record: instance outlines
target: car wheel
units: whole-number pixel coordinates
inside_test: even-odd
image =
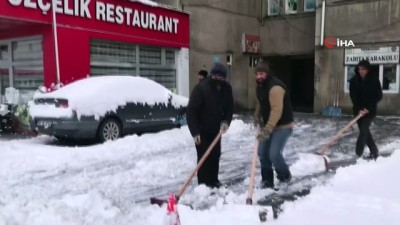
[[[117,120],[113,119],[106,119],[106,120],[102,122],[99,128],[98,132],[98,136],[100,140],[100,141],[104,142],[106,141],[110,141],[118,139],[121,135],[121,127],[120,123]]]

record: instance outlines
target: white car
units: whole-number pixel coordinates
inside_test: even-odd
[[[159,131],[176,127],[180,127],[185,120],[184,113],[189,99],[175,94],[161,85],[147,78],[128,76],[97,76],[76,81],[49,93],[35,93],[34,101],[30,103],[31,128],[41,133],[53,136],[59,139],[97,139],[101,141],[114,140],[124,135],[129,134]]]

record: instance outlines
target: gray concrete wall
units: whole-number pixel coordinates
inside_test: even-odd
[[[314,50],[315,18],[315,13],[303,13],[305,14],[292,15],[285,17],[267,17],[264,22],[264,26],[261,29],[261,48],[264,55],[272,56],[279,55],[292,55],[313,54]]]
[[[168,7],[169,7],[173,8],[178,9],[180,10],[181,8],[180,1],[178,0],[151,0],[158,3],[159,3]]]
[[[328,0],[327,3],[326,13],[325,36],[333,36],[344,39],[351,40],[355,43],[356,47],[373,46],[385,47],[386,46],[400,46],[400,1],[396,0],[372,1],[353,1],[347,4],[339,4],[332,0]],[[344,48],[327,49],[317,46],[315,54],[315,91],[314,108],[315,112],[321,112],[326,103],[327,99],[333,97],[333,89],[329,87],[329,82],[334,80],[334,76],[338,76],[341,80],[340,85],[340,106],[344,109],[346,113],[350,113],[352,105],[348,94],[344,92]],[[384,98],[379,105],[379,112],[382,114],[395,114],[400,115],[400,94],[384,94]],[[317,10],[316,37],[315,45],[319,45],[320,28],[319,21],[321,10],[320,6]]]
[[[233,64],[230,68],[230,73],[229,81],[233,87],[236,109],[247,108],[248,102],[248,85],[249,57],[243,54],[241,49],[242,35],[244,33],[259,35],[260,0],[232,0],[226,1],[187,0],[183,1],[183,9],[190,13],[190,73],[190,91],[197,82],[197,72],[205,65],[209,72],[213,63],[213,57],[219,56],[222,63],[226,63],[226,54],[233,54]]]

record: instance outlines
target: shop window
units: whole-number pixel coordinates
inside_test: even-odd
[[[175,63],[175,51],[173,50],[167,50],[165,51],[166,57],[166,64],[169,64],[174,65]]]
[[[172,90],[176,89],[176,50],[150,46],[141,46],[133,44],[116,42],[103,40],[91,40],[91,75],[125,75],[140,76],[149,78]]]
[[[97,40],[92,42],[90,52],[91,50],[91,61],[99,61],[113,63],[136,63],[136,45],[124,43],[116,43],[104,41],[97,41]]]
[[[141,68],[140,71],[140,76],[148,78],[162,84],[167,88],[171,90],[175,89],[176,87],[176,70],[174,69],[167,69],[149,68]]]
[[[92,66],[91,71],[91,75],[99,76],[100,75],[136,75],[136,68],[134,67],[128,67],[110,66]]]
[[[380,79],[382,83],[382,87],[384,92],[393,93],[398,93],[399,91],[399,65],[391,64],[393,65],[382,65],[382,70],[383,70],[381,74]]]
[[[275,15],[279,15],[280,9],[280,0],[268,0],[268,15],[271,16]]]
[[[19,90],[20,96],[20,103],[26,103],[32,99],[35,92],[38,88],[43,85],[43,56],[42,39],[34,39],[32,40],[28,40],[14,41],[11,43],[12,49],[12,75],[11,86]]]
[[[10,87],[10,84],[9,79],[10,81],[9,74],[9,69],[7,68],[1,68],[0,66],[0,103],[4,103],[5,102],[5,98],[4,93],[5,95],[5,89],[8,87]]]
[[[12,57],[13,63],[33,62],[37,62],[41,64],[42,64],[43,58],[43,53],[41,40],[27,40],[23,41],[20,41],[12,42]]]
[[[0,61],[8,61],[9,59],[9,52],[8,45],[0,45]]]
[[[383,64],[379,65],[371,65],[370,73],[375,75],[379,77],[383,91],[383,93],[399,93],[399,88],[400,84],[399,79],[399,64]],[[349,66],[345,66],[345,82],[346,80],[345,88],[345,92],[348,93],[349,91],[349,82],[352,77],[356,75],[354,70],[356,66],[357,65],[347,65]]]
[[[140,59],[140,64],[144,64],[161,65],[161,61],[162,59],[161,55],[162,51],[161,48],[154,47],[140,46],[139,50],[140,54],[139,53]]]
[[[285,0],[285,10],[286,14],[293,14],[297,13],[298,9],[298,0]]]
[[[306,12],[311,11],[315,11],[316,7],[316,0],[304,0],[304,11]]]

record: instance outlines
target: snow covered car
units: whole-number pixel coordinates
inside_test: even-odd
[[[175,94],[161,85],[147,78],[128,76],[101,76],[92,77],[76,81],[50,93],[36,93],[33,100],[30,104],[30,113],[31,117],[30,124],[32,129],[40,133],[56,137],[58,139],[97,139],[102,142],[109,140],[114,140],[124,135],[129,134],[160,131],[181,126],[185,118],[184,113],[188,102],[188,98]]]

